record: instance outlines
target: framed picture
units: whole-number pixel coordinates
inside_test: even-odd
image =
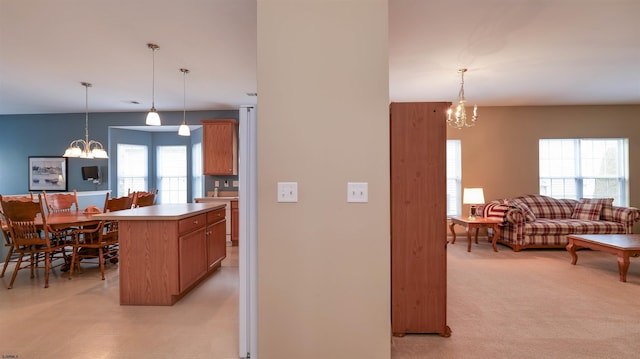
[[[29,191],[39,191],[43,190],[50,191],[68,191],[68,173],[67,158],[63,157],[44,156],[36,157],[31,155],[28,159],[29,171]]]

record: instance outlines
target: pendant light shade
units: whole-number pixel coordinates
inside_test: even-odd
[[[153,65],[152,76],[152,106],[146,118],[146,125],[157,126],[161,126],[161,121],[158,113],[155,108],[155,51],[159,49],[158,45],[151,43],[147,43],[148,48],[152,50]]]
[[[161,125],[161,121],[159,115],[153,106],[148,113],[146,117],[146,125],[156,126],[160,126]]]
[[[189,127],[186,122],[186,74],[189,73],[189,70],[185,68],[180,68],[180,70],[183,74],[183,121],[179,128],[178,133],[178,135],[183,136],[190,136],[190,131]]]

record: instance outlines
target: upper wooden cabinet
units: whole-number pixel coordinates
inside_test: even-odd
[[[237,159],[238,149],[238,139],[237,141],[238,124],[236,120],[230,119],[225,119],[221,120],[202,120],[203,128],[203,171],[205,175],[237,175],[238,163]]]

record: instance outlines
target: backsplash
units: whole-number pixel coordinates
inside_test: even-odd
[[[205,193],[210,192],[208,191],[213,191],[216,186],[216,181],[218,184],[218,191],[238,191],[238,176],[237,175],[233,176],[205,176]]]

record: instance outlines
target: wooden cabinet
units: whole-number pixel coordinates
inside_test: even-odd
[[[202,120],[203,128],[203,173],[206,175],[237,175],[238,171],[238,164],[237,160],[238,150],[238,124],[236,120],[226,120]]]
[[[390,109],[391,205],[391,276],[392,331],[397,337],[409,333],[438,333],[443,336],[449,336],[451,332],[446,323],[446,178],[446,112],[451,103],[392,103]]]
[[[225,224],[225,206],[207,203],[188,203],[186,204],[171,204],[151,206],[94,215],[98,219],[118,220],[119,224],[119,243],[120,258],[119,265],[120,305],[172,305],[221,265],[222,260],[226,257]]]
[[[178,240],[179,246],[179,282],[180,292],[184,291],[197,281],[200,277],[204,275],[208,269],[205,255],[206,251],[205,232],[204,221],[201,227],[191,232],[181,235]]]
[[[207,213],[206,245],[207,261],[208,269],[214,269],[226,256],[226,228],[225,209],[220,209],[215,211]]]
[[[239,211],[238,200],[232,200],[231,203],[231,238],[233,245],[238,245],[239,237]]]

